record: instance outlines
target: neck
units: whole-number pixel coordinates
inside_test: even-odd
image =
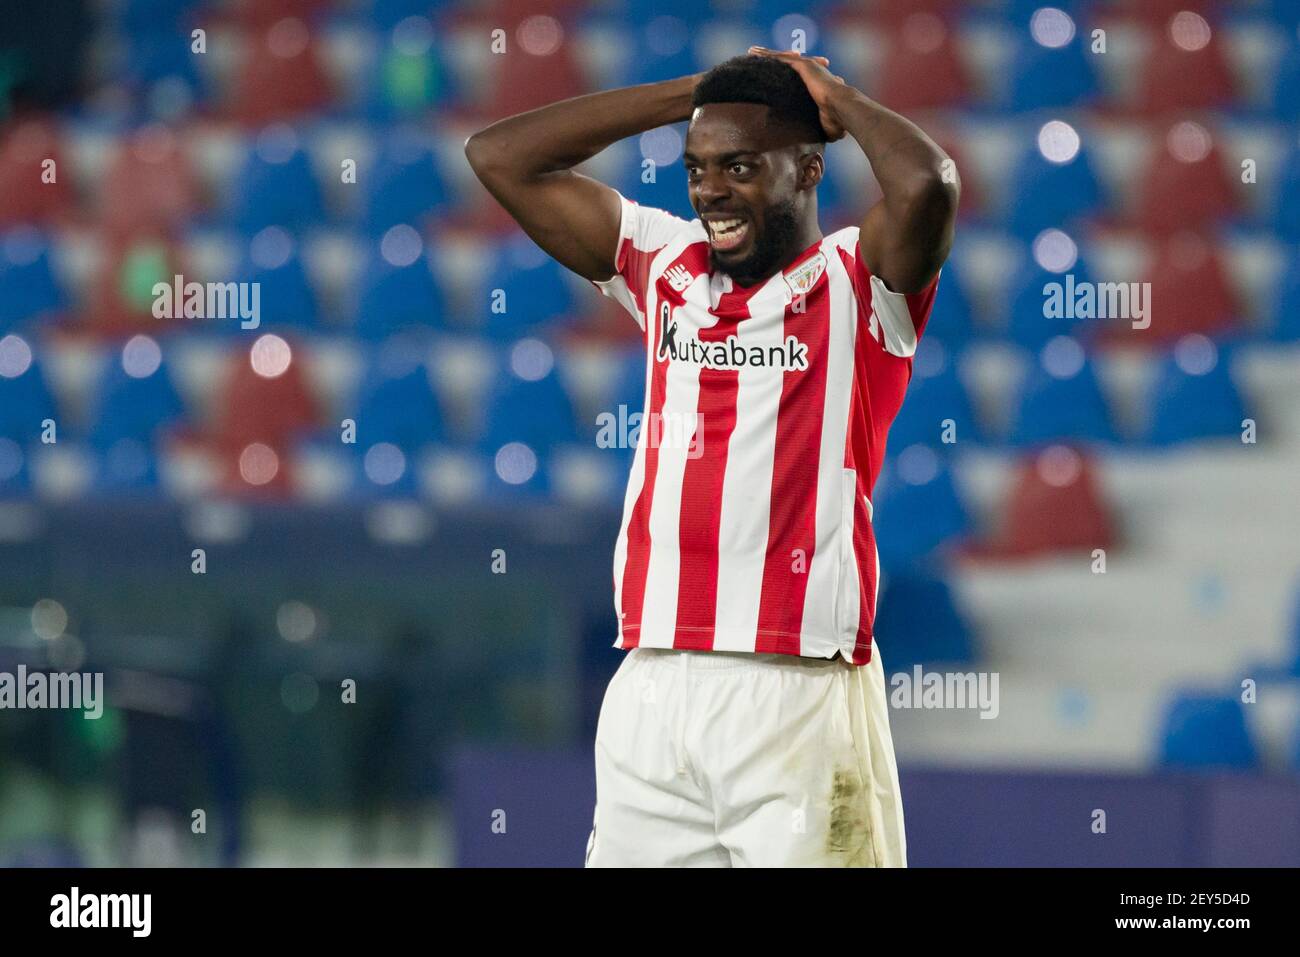
[[[795,248],[787,264],[811,246],[819,242],[824,237],[814,214],[801,224],[794,244]]]

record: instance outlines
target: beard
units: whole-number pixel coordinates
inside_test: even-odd
[[[793,249],[798,231],[793,200],[786,200],[767,207],[763,216],[764,225],[749,255],[739,262],[728,267],[718,263],[712,252],[710,254],[714,270],[723,272],[730,276],[734,283],[746,287],[752,286],[774,274],[797,250]]]

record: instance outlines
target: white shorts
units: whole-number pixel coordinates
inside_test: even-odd
[[[684,651],[636,648],[629,651],[607,688],[600,713],[595,746],[597,805],[585,862],[589,866],[906,866],[904,823],[879,648],[867,666],[856,667],[839,658],[831,660],[772,654]]]

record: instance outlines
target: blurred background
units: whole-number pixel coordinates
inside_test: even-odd
[[[698,72],[754,43],[826,54],[838,74],[923,125],[955,158],[964,182],[962,220],[874,501],[883,573],[877,635],[887,674],[914,668],[999,675],[997,719],[969,710],[892,710],[913,864],[1300,864],[1300,1],[1025,2],[704,0],[246,0],[46,0],[0,4],[0,668],[103,672],[108,705],[98,721],[67,711],[0,711],[0,863],[98,865],[580,864],[595,800],[590,748],[602,692],[616,665],[610,570],[631,449],[612,442],[644,401],[639,331],[623,312],[541,254],[475,181],[460,152],[465,136],[496,118],[581,92]],[[617,144],[587,166],[631,198],[689,216],[680,125]],[[1044,285],[1073,281],[1150,283],[1151,323],[1044,318]],[[154,283],[260,283],[257,327],[236,317],[154,318]],[[855,144],[832,143],[820,196],[824,232],[854,223],[880,194]]]

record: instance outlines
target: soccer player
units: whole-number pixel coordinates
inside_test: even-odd
[[[573,98],[497,122],[467,139],[466,156],[481,182],[544,250],[626,308],[644,332],[647,410],[628,484],[613,569],[619,648],[628,650],[603,699],[596,739],[597,803],[587,854],[588,866],[906,866],[905,836],[882,664],[871,643],[879,567],[872,527],[872,491],[952,237],[959,186],[950,160],[919,128],[834,76],[825,58],[756,48],[703,74]],[[694,221],[636,204],[573,168],[624,137],[689,118],[684,157]],[[865,152],[884,195],[855,225],[824,237],[818,225],[817,188],[825,172],[824,144],[848,135]]]

